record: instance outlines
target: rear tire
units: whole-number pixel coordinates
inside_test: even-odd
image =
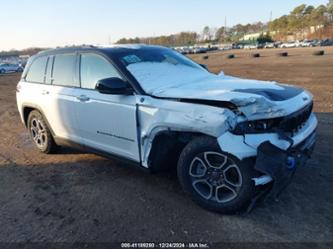
[[[0,72],[0,74],[5,74],[6,70],[5,72],[5,69],[1,69]]]
[[[52,135],[50,130],[41,113],[35,110],[29,114],[28,121],[28,128],[30,135],[36,146],[42,153],[49,154],[54,152],[57,151],[58,147],[55,142]]]
[[[186,192],[189,193],[193,200],[202,207],[209,210],[225,214],[232,214],[242,210],[248,205],[255,193],[255,187],[252,179],[254,175],[253,165],[241,161],[229,154],[222,152],[219,146],[214,138],[204,136],[198,137],[193,140],[185,147],[180,156],[177,169],[180,183]]]

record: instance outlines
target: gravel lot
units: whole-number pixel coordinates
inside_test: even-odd
[[[312,49],[293,49],[289,51],[292,56],[285,58],[275,56],[279,50],[261,50],[262,58],[249,58],[249,51],[234,51],[211,53],[209,60],[202,60],[202,55],[194,55],[194,59],[207,64],[215,73],[222,69],[228,74],[257,79],[276,80],[301,86],[313,92],[320,122],[318,143],[314,156],[305,168],[299,169],[293,182],[281,196],[280,201],[263,203],[247,216],[224,216],[206,211],[195,205],[182,191],[175,177],[167,175],[152,175],[129,167],[119,162],[69,149],[62,149],[59,154],[47,156],[39,153],[33,146],[26,131],[21,123],[16,109],[15,89],[19,74],[0,75],[0,242],[25,242],[29,241],[68,242],[174,241],[231,242],[235,241],[252,242],[333,242],[333,142],[333,48],[328,48],[324,57],[312,57]],[[236,53],[236,59],[225,59],[228,53]]]

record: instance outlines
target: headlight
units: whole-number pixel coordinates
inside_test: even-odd
[[[280,119],[271,119],[269,120],[260,120],[243,122],[236,125],[236,127],[233,131],[233,133],[237,135],[250,134],[263,133],[268,132],[272,132],[273,130],[273,128],[277,127],[280,121]]]

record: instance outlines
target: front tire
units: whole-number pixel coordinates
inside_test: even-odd
[[[30,135],[36,146],[42,153],[49,154],[55,152],[58,148],[58,147],[54,141],[54,140],[49,128],[46,123],[41,113],[35,110],[29,114],[28,121],[28,128]]]
[[[254,173],[253,166],[247,163],[241,161],[229,154],[222,152],[215,139],[210,137],[197,137],[186,146],[180,156],[177,169],[179,181],[186,192],[190,194],[193,200],[202,207],[212,211],[227,214],[235,213],[244,209],[254,195],[255,189],[254,183],[252,180]]]

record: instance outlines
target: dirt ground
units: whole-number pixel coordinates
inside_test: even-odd
[[[19,78],[17,74],[0,76],[0,242],[24,242],[31,241],[72,242],[175,241],[232,242],[236,241],[251,242],[333,242],[333,149],[332,145],[333,135],[332,127],[333,123],[333,48],[325,48],[327,55],[320,57],[312,57],[312,51],[318,49],[289,49],[290,57],[284,58],[275,56],[279,50],[261,50],[262,58],[249,58],[249,51],[234,51],[211,53],[208,60],[203,60],[201,55],[192,56],[197,60],[208,65],[213,72],[223,71],[228,74],[249,78],[268,80],[275,80],[304,87],[313,92],[319,119],[318,142],[314,155],[306,167],[299,169],[293,182],[282,195],[279,202],[268,202],[260,204],[253,212],[245,216],[225,216],[206,211],[194,204],[184,193],[174,177],[163,175],[153,175],[130,168],[119,162],[65,148],[55,155],[42,155],[34,148],[25,129],[19,119],[15,99],[15,87]],[[226,59],[226,54],[235,53],[236,59]]]

